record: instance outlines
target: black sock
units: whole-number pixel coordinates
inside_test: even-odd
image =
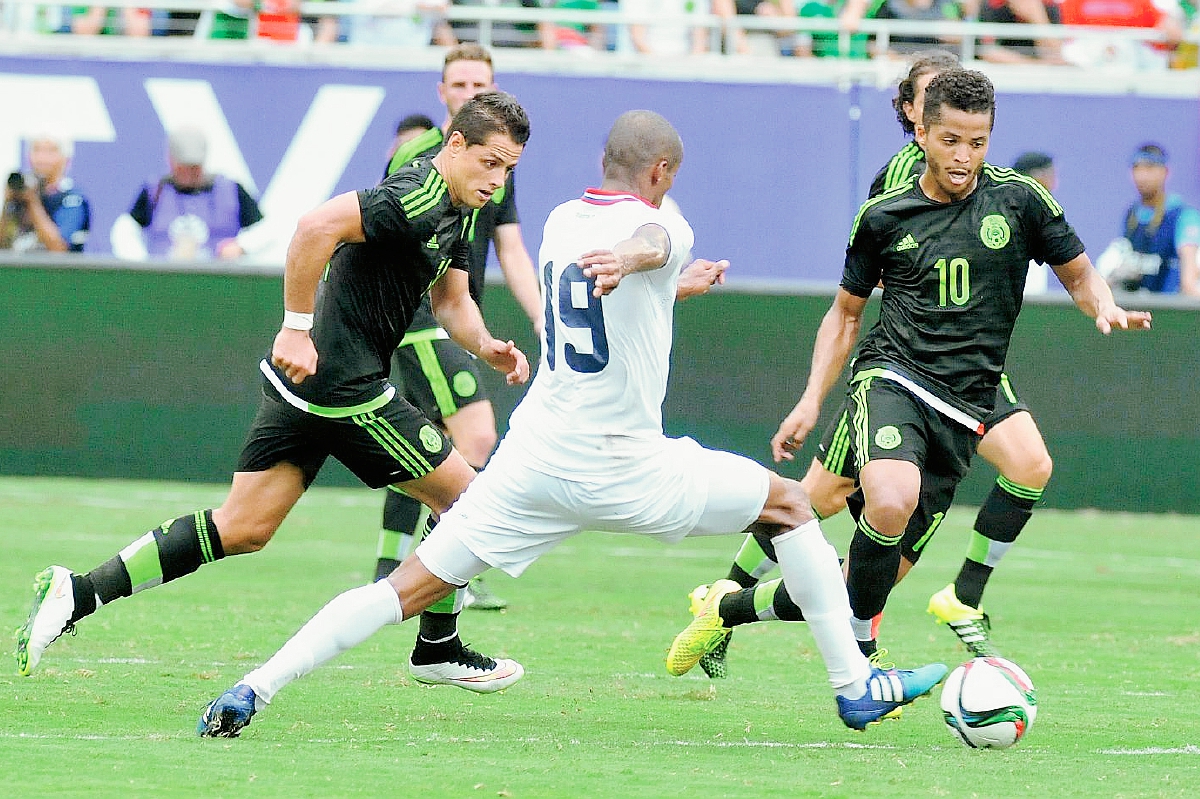
[[[721,598],[719,606],[719,614],[726,627],[733,627],[759,621],[756,611],[754,600],[755,588],[744,588],[741,590],[732,592]]]
[[[997,480],[977,516],[971,543],[959,574],[955,580],[955,594],[962,603],[976,608],[980,606],[985,588],[995,566],[1011,544],[1015,541],[1032,515],[1033,507],[1043,494],[1043,490],[1019,485],[1001,476]]]
[[[171,520],[144,535],[116,556],[84,575],[76,576],[73,585],[76,596],[75,620],[96,611],[97,603],[105,604],[138,591],[177,579],[195,571],[202,565],[224,558],[224,551],[210,509]]]
[[[426,610],[420,615],[419,628],[419,640],[422,639],[426,642],[439,642],[457,635],[457,613],[447,613],[433,612]]]
[[[901,536],[890,538],[882,535],[870,527],[864,513],[859,519],[849,548],[848,563],[847,590],[854,618],[863,620],[872,619],[882,611],[896,579],[901,557],[900,546]]]
[[[803,613],[799,606],[795,604],[787,590],[784,582],[780,581],[775,589],[772,599],[772,606],[775,616],[782,621],[804,621]]]
[[[376,572],[374,580],[377,581],[384,579],[400,565],[400,561],[390,558],[379,558],[377,561]]]

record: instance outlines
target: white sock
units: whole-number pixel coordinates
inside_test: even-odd
[[[802,611],[825,663],[831,685],[837,693],[853,698],[861,697],[866,692],[866,680],[870,673],[870,666],[858,647],[850,624],[851,612],[843,575],[834,549],[824,536],[816,519],[773,539],[786,589],[789,595]]]
[[[386,579],[342,593],[331,600],[290,639],[263,665],[247,674],[239,683],[251,687],[262,704],[269,703],[280,689],[337,655],[359,644],[384,626],[401,622],[403,618],[399,597]]]

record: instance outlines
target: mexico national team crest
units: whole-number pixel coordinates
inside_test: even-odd
[[[991,249],[997,250],[1006,246],[1010,240],[1011,232],[1006,219],[1003,215],[993,214],[983,218],[980,229],[980,238],[984,245]]]
[[[896,448],[902,443],[902,435],[897,427],[890,425],[886,425],[878,429],[875,436],[875,443],[878,448],[885,450],[891,450]]]
[[[436,453],[440,452],[443,446],[443,439],[436,429],[429,425],[425,425],[419,431],[418,436],[421,443],[426,450],[431,453]]]

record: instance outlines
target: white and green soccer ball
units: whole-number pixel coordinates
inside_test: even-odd
[[[973,748],[1004,749],[1013,745],[1025,735],[1034,722],[1037,713],[1036,690],[1027,674],[1013,662],[999,657],[980,657],[958,666],[944,682],[940,699],[946,726],[963,743]]]

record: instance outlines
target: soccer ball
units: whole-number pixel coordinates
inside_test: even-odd
[[[1036,691],[1030,679],[1020,667],[1008,660],[997,657],[980,657],[958,666],[944,682],[940,700],[946,726],[961,742],[973,748],[1003,749],[1012,746],[1024,736],[1036,717]]]

